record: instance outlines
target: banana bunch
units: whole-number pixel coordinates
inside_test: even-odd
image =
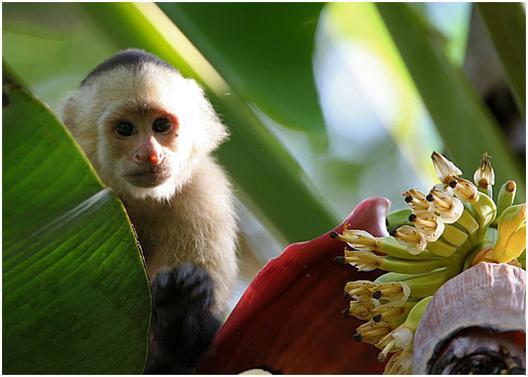
[[[477,263],[484,262],[520,264],[524,257],[526,246],[526,204],[513,205],[517,185],[511,180],[506,182],[499,191],[496,204],[493,199],[494,172],[487,154],[482,157],[481,164],[474,173],[473,182],[461,177],[462,173],[452,162],[437,152],[433,152],[432,158],[440,183],[434,186],[427,194],[412,188],[402,194],[410,208],[392,212],[387,217],[387,229],[390,236],[376,237],[363,230],[348,229],[346,223],[342,234],[334,232],[329,236],[347,243],[343,256],[335,258],[338,262],[352,265],[360,271],[383,270],[388,272],[374,281],[361,280],[348,282],[344,288],[345,294],[351,301],[343,314],[367,321],[356,329],[353,339],[371,344],[380,349],[379,359],[384,362],[392,354],[385,368],[385,374],[409,374],[412,370],[412,344],[415,331],[434,293],[449,279]]]

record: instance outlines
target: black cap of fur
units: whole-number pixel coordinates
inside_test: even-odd
[[[114,70],[119,67],[126,67],[134,69],[137,69],[146,64],[149,63],[174,70],[174,67],[154,55],[143,50],[135,49],[126,49],[115,54],[111,57],[100,64],[88,74],[84,80],[82,80],[80,86],[83,86],[93,78],[100,76],[102,73]]]

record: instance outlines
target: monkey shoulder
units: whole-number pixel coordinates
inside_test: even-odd
[[[192,181],[182,192],[174,198],[175,214],[179,217],[179,221],[189,227],[194,238],[193,241],[197,246],[206,249],[209,257],[217,255],[224,256],[234,255],[237,229],[237,218],[234,206],[234,199],[230,183],[222,167],[212,158],[207,157],[196,170],[193,176]]]

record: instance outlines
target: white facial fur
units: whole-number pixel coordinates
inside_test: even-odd
[[[199,160],[217,147],[227,136],[226,129],[219,121],[212,107],[205,97],[200,87],[192,80],[186,79],[176,72],[152,63],[147,63],[139,69],[133,69],[121,66],[110,71],[104,72],[90,80],[66,99],[63,111],[63,119],[92,162],[104,182],[121,194],[141,199],[149,197],[158,200],[169,200],[190,178],[194,167]],[[135,148],[149,137],[148,132],[152,132],[152,120],[161,111],[177,118],[178,126],[177,136],[168,136],[156,135],[156,144],[162,151],[164,158],[163,165],[170,173],[170,177],[156,187],[137,187],[125,178],[128,171],[137,167],[132,161],[132,154]],[[131,120],[139,129],[138,134],[125,140],[117,136],[113,130],[117,118]]]

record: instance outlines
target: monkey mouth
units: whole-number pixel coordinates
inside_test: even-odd
[[[154,170],[147,170],[137,171],[124,175],[128,182],[137,187],[146,188],[155,187],[160,185],[166,181],[170,177],[170,173],[165,169],[156,169]]]

